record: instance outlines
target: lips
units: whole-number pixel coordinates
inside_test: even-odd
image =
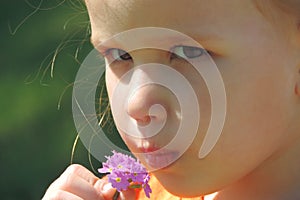
[[[140,157],[142,157],[149,169],[153,171],[154,170],[165,168],[174,162],[179,158],[179,152],[166,149],[166,148],[149,147],[145,148],[143,147],[138,149],[142,152]]]
[[[150,153],[160,150],[158,149],[162,149],[157,147],[152,146],[150,147],[142,147],[138,148],[141,152],[146,153]]]

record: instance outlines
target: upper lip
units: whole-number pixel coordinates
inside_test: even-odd
[[[158,148],[153,146],[154,147],[139,147],[138,149],[143,153],[150,153],[158,150],[162,148]]]
[[[162,148],[160,147],[159,147],[155,144],[152,142],[147,140],[143,140],[140,144],[141,145],[137,147],[140,152],[145,153],[150,153],[158,150]]]

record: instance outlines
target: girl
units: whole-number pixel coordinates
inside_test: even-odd
[[[169,66],[183,75],[190,83],[201,106],[201,122],[192,143],[177,160],[152,172],[151,184],[152,190],[151,199],[182,199],[253,200],[300,199],[300,27],[300,0],[281,1],[277,0],[256,1],[252,0],[209,1],[195,0],[182,1],[178,0],[167,1],[155,0],[148,1],[126,0],[86,0],[92,31],[91,39],[95,48],[117,34],[134,28],[149,27],[161,27],[184,33],[200,43],[202,48],[185,41],[169,43],[170,51],[148,48],[131,51],[117,39],[98,49],[106,59],[106,81],[109,98],[112,99],[117,86],[126,73],[135,67],[148,63],[160,63]],[[132,152],[147,165],[147,159],[143,158],[141,153],[153,152],[169,143],[174,135],[173,130],[178,128],[181,115],[180,105],[173,94],[162,85],[154,84],[141,87],[129,98],[126,113],[138,124],[146,125],[167,118],[165,125],[157,135],[148,138],[138,139],[127,134],[116,124],[122,137]],[[105,179],[99,179],[83,167],[78,165],[72,165],[49,187],[43,199],[76,199],[111,199],[115,191]],[[210,108],[212,101],[209,96],[211,91],[205,87],[206,82],[191,66],[194,60],[200,60],[205,64],[207,54],[212,58],[222,77],[226,94],[226,117],[222,132],[216,143],[207,155],[199,157],[199,148],[204,141],[212,112]],[[143,195],[133,190],[121,192],[120,199],[144,199]],[[147,79],[147,70],[142,71],[138,78],[130,80],[129,84],[140,84]],[[153,104],[163,105],[165,112],[148,113]],[[185,131],[186,136],[192,133]],[[113,111],[115,105],[111,101]]]

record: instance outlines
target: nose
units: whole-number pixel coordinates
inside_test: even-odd
[[[169,91],[161,86],[157,85],[147,85],[140,88],[131,95],[128,101],[127,114],[133,119],[140,125],[147,125],[150,121],[157,122],[161,122],[165,121],[167,116],[170,111],[171,103]]]
[[[155,75],[155,73],[161,73],[158,71],[153,74],[153,72],[150,73],[151,65],[146,68],[134,70],[129,84],[133,87],[138,88],[133,91],[128,100],[127,112],[130,117],[135,120],[138,124],[143,125],[147,125],[150,121],[157,122],[161,122],[165,120],[170,110],[170,107],[172,107],[173,95],[168,89],[158,83],[154,82],[150,84],[144,84],[153,78],[150,77]],[[147,49],[136,51],[131,53],[132,58],[133,56],[134,63],[136,68],[141,65],[145,64],[154,63],[158,63],[167,65],[168,64],[169,53],[164,51],[159,50]]]

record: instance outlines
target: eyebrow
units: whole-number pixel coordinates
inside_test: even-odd
[[[167,46],[171,46],[178,45],[181,43],[186,43],[189,41],[195,44],[195,42],[201,46],[207,46],[211,45],[214,46],[219,44],[220,45],[224,43],[225,39],[221,37],[218,35],[208,33],[204,34],[198,34],[192,33],[194,34],[181,33],[186,36],[181,37],[175,36],[177,35],[167,37],[165,38],[159,38],[158,42],[166,43],[171,44]],[[115,47],[116,48],[121,48],[121,47],[125,48],[125,46],[122,46],[118,41],[109,39],[104,41],[97,40],[97,38],[95,38],[91,37],[91,42],[94,46],[94,47],[103,52],[106,49]],[[110,45],[105,45],[105,41],[109,41],[108,44]],[[191,40],[187,39],[189,38],[193,39]],[[114,36],[110,37],[113,38]],[[181,39],[184,38],[186,39]]]
[[[198,42],[217,42],[224,41],[225,39],[219,35],[218,35],[211,33],[185,33],[185,34]]]
[[[189,36],[192,38],[198,41],[221,41],[225,39],[221,37],[216,35],[208,34],[210,35],[204,35],[206,36],[200,35],[202,36],[198,35],[194,36]]]

